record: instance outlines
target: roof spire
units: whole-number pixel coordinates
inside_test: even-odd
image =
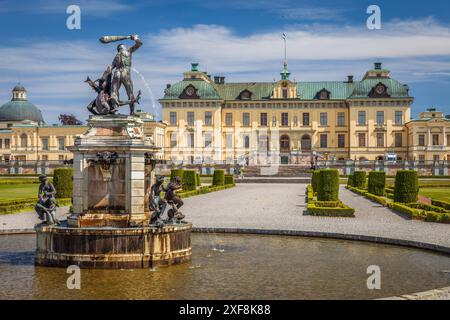
[[[283,33],[282,36],[284,43],[284,58],[283,67],[284,65],[282,72],[280,73],[281,75],[281,79],[284,80],[288,80],[290,76],[290,72],[288,71],[287,64],[288,66],[287,59],[287,37],[285,33]]]

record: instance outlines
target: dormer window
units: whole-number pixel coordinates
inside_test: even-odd
[[[183,92],[180,96],[181,99],[199,99],[199,97],[197,93],[198,90],[192,85],[188,85],[184,90]]]
[[[369,95],[371,97],[389,97],[388,91],[388,87],[387,86],[380,82],[372,89]]]
[[[252,96],[252,92],[249,91],[249,90],[245,90],[240,93],[239,98],[242,100],[250,100]]]
[[[329,100],[330,98],[330,92],[324,88],[325,89],[323,89],[316,94],[316,98],[320,100]]]

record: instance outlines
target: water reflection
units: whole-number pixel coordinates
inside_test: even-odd
[[[68,290],[66,286],[68,275],[65,269],[57,268],[33,267],[35,236],[5,236],[0,238],[0,299],[316,299],[321,298],[330,299],[345,298],[350,299],[365,298],[369,299],[422,291],[450,285],[450,274],[443,272],[450,269],[450,257],[424,251],[390,246],[335,240],[245,235],[222,235],[206,233],[193,235],[193,261],[187,264],[164,268],[125,270],[82,270],[81,290]],[[369,291],[366,287],[368,265],[379,265],[382,272],[382,291]]]

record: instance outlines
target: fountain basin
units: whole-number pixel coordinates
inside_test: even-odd
[[[124,228],[75,228],[41,225],[36,226],[37,245],[35,259],[35,264],[39,266],[58,267],[66,267],[70,265],[77,265],[82,268],[128,269],[143,268],[151,268],[157,266],[166,266],[183,263],[191,260],[192,251],[191,244],[191,234],[192,226],[189,222],[179,224],[167,225],[162,228],[152,227]]]

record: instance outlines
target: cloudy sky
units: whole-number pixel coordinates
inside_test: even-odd
[[[88,116],[86,106],[95,95],[83,81],[88,77],[97,78],[114,57],[116,44],[102,45],[97,39],[103,35],[118,35],[139,34],[145,44],[133,57],[135,89],[142,89],[141,109],[159,115],[160,109],[157,100],[162,97],[165,84],[180,81],[183,72],[189,69],[190,61],[199,62],[201,70],[216,75],[226,76],[227,81],[272,81],[279,78],[283,56],[282,33],[287,33],[289,68],[295,81],[344,80],[347,75],[355,75],[357,80],[377,61],[383,61],[384,67],[391,70],[394,78],[410,85],[412,94],[416,99],[413,109],[413,115],[432,105],[450,114],[450,4],[449,0],[408,1],[322,0],[319,5],[317,1],[271,0],[184,1],[176,0],[132,1],[119,0],[46,1],[0,1],[0,103],[10,100],[11,89],[19,80],[27,88],[30,100],[41,108],[48,123],[56,123],[59,113],[73,113],[84,121]],[[382,30],[367,30],[367,7],[372,4],[380,5],[382,15]],[[71,3],[81,7],[81,30],[67,30],[67,8]]]

